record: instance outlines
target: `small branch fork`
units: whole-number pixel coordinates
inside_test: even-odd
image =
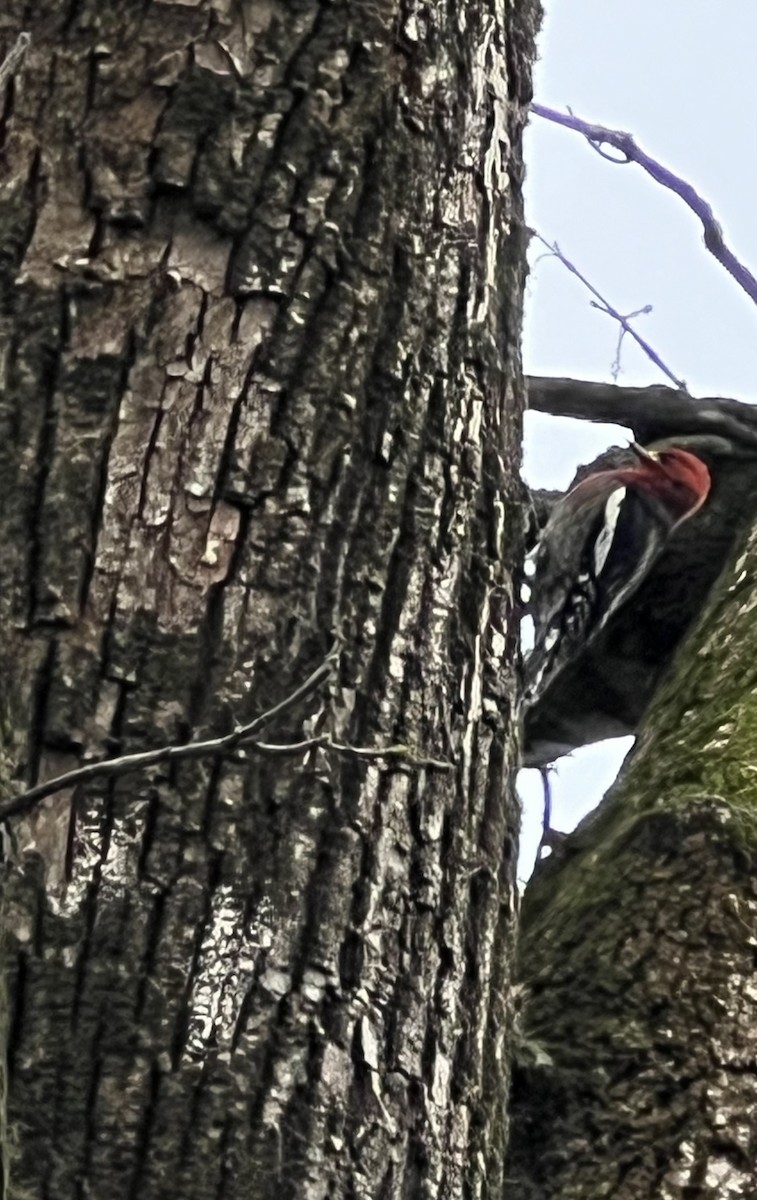
[[[710,206],[687,181],[678,176],[641,150],[630,133],[610,129],[584,121],[570,112],[564,113],[536,103],[531,103],[531,112],[544,119],[581,133],[598,153],[609,161],[625,165],[630,162],[638,163],[654,180],[679,196],[701,221],[704,232],[704,245],[757,306],[757,280],[726,245],[721,227]],[[613,147],[622,157],[616,158],[606,152],[604,146]]]
[[[316,690],[332,672],[335,660],[333,651],[320,666],[288,697],[247,724],[222,737],[180,744],[170,744],[146,751],[90,763],[39,784],[0,804],[0,821],[28,813],[42,800],[65,789],[70,789],[96,778],[102,779],[113,778],[161,764],[220,755],[231,755],[238,750],[237,760],[244,760],[248,754],[266,756],[295,756],[317,750],[364,761],[399,760],[416,769],[426,768],[447,771],[453,769],[453,762],[415,756],[410,746],[394,745],[376,748],[362,748],[335,742],[327,735],[320,735],[294,743],[267,743],[255,740],[255,734]]]
[[[616,357],[613,366],[613,378],[616,379],[620,371],[620,355],[622,340],[626,333],[632,337],[648,357],[679,390],[684,392],[688,391],[685,381],[678,379],[653,349],[634,329],[629,322],[633,317],[651,312],[651,306],[646,306],[636,312],[623,316],[608,302],[578,269],[563,253],[556,242],[550,243],[536,230],[531,230],[533,236],[539,241],[573,274],[580,280],[598,302],[591,302],[592,307],[607,314],[617,321],[621,327],[616,350]]]

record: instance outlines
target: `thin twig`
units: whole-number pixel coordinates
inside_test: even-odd
[[[619,323],[623,331],[631,336],[654,364],[682,391],[688,391],[685,381],[679,380],[652,348],[635,330],[629,323],[629,317],[625,317],[614,308],[563,253],[556,242],[550,243],[535,230],[531,230],[534,237],[539,241],[572,273],[576,276],[599,302],[594,307],[610,316]]]
[[[621,361],[622,345],[625,335],[629,331],[629,327],[626,323],[639,316],[651,314],[653,307],[650,303],[640,309],[623,315],[623,321],[619,330],[615,356],[611,368],[612,381],[617,382],[622,369]],[[590,300],[590,306],[607,315],[613,316],[604,305]]]
[[[327,735],[321,735],[295,743],[274,744],[258,742],[246,743],[240,754],[242,761],[247,754],[267,756],[296,756],[314,750],[321,750],[341,756],[370,762],[385,760],[396,760],[416,769],[422,768],[449,771],[453,769],[454,762],[420,756],[416,756],[411,747],[404,744],[397,744],[374,748],[354,746],[335,742]]]
[[[539,768],[542,779],[543,789],[543,821],[542,836],[537,850],[536,859],[537,863],[546,857],[544,852],[548,850],[551,856],[557,852],[564,852],[564,845],[567,838],[566,834],[553,828],[551,824],[552,814],[552,796],[550,776],[554,769],[553,765]]]
[[[553,768],[550,766],[539,768],[543,791],[543,804],[542,835],[537,852],[537,857],[541,857],[542,850],[549,846],[549,841],[552,830],[551,822],[552,816],[552,800],[550,776]]]
[[[7,79],[12,76],[31,42],[31,37],[29,33],[25,31],[19,34],[13,46],[0,66],[0,88],[4,85]]]
[[[531,103],[531,113],[581,133],[595,150],[610,161],[623,164],[634,162],[641,166],[656,181],[679,196],[703,224],[705,247],[729,273],[757,306],[757,279],[725,244],[722,228],[709,205],[687,181],[676,175],[639,148],[631,134],[587,122],[571,113],[565,114],[536,103]],[[607,144],[624,155],[622,159],[614,159],[601,149]]]
[[[317,689],[332,671],[335,659],[334,649],[322,664],[292,693],[278,704],[249,723],[222,737],[183,744],[169,744],[151,750],[90,763],[34,786],[0,805],[0,822],[29,811],[41,800],[62,790],[71,788],[95,778],[109,778],[168,762],[174,762],[227,753],[241,744],[251,741],[256,733],[276,717],[283,714]]]
[[[336,743],[327,735],[320,735],[294,743],[265,743],[252,739],[255,733],[314,691],[330,675],[335,659],[335,649],[309,678],[289,696],[248,724],[223,737],[179,745],[172,744],[143,752],[91,763],[39,784],[0,805],[0,821],[29,812],[41,800],[60,791],[69,789],[95,778],[111,778],[164,763],[232,753],[241,746],[234,760],[243,762],[249,755],[274,756],[296,756],[315,750],[366,761],[399,760],[416,769],[452,770],[453,764],[448,761],[416,756],[407,745],[393,745],[372,749]]]

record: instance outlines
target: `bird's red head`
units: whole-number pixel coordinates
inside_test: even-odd
[[[628,478],[638,486],[645,488],[661,499],[680,521],[690,517],[703,505],[710,491],[711,479],[709,470],[705,463],[693,453],[679,446],[675,446],[649,451],[632,442],[632,449],[640,460],[639,464],[630,470]]]
[[[661,502],[671,515],[673,526],[691,516],[703,505],[710,491],[711,481],[710,473],[705,463],[694,454],[679,445],[649,450],[632,441],[631,448],[639,461],[634,465],[622,466],[588,475],[576,485],[562,501],[565,512],[577,512],[584,503],[591,502],[593,498],[607,494],[616,486],[629,486],[646,492]]]

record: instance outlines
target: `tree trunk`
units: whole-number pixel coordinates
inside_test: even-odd
[[[537,12],[530,0],[416,8],[385,3],[78,3],[33,5],[32,44],[5,97],[2,209],[2,506],[2,769],[6,796],[88,761],[221,734],[286,700],[330,654],[329,677],[263,730],[268,746],[318,737],[322,747],[293,755],[251,749],[100,779],[52,796],[14,824],[4,891],[7,1003],[8,1127],[4,1142],[13,1196],[62,1198],[497,1196],[501,1185],[517,819],[510,779],[517,752],[511,714],[517,634],[510,572],[520,553],[518,468],[522,395],[519,349],[525,242],[521,208],[521,150]],[[10,0],[0,20],[8,48],[30,9]],[[337,746],[392,752],[363,759]]]
[[[755,988],[755,931],[757,924],[755,777],[757,750],[755,575],[757,568],[757,533],[752,533],[745,549],[722,578],[699,625],[683,647],[677,668],[659,695],[626,772],[610,796],[545,867],[526,897],[521,951],[528,998],[522,1065],[515,1078],[512,1158],[508,1168],[509,1194],[521,1200],[598,1200],[733,1200],[757,1196],[757,1146],[753,1121],[757,1100],[757,992]]]

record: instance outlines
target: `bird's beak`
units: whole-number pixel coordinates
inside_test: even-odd
[[[635,441],[630,441],[629,447],[637,457],[644,461],[657,463],[657,454],[649,451]]]

